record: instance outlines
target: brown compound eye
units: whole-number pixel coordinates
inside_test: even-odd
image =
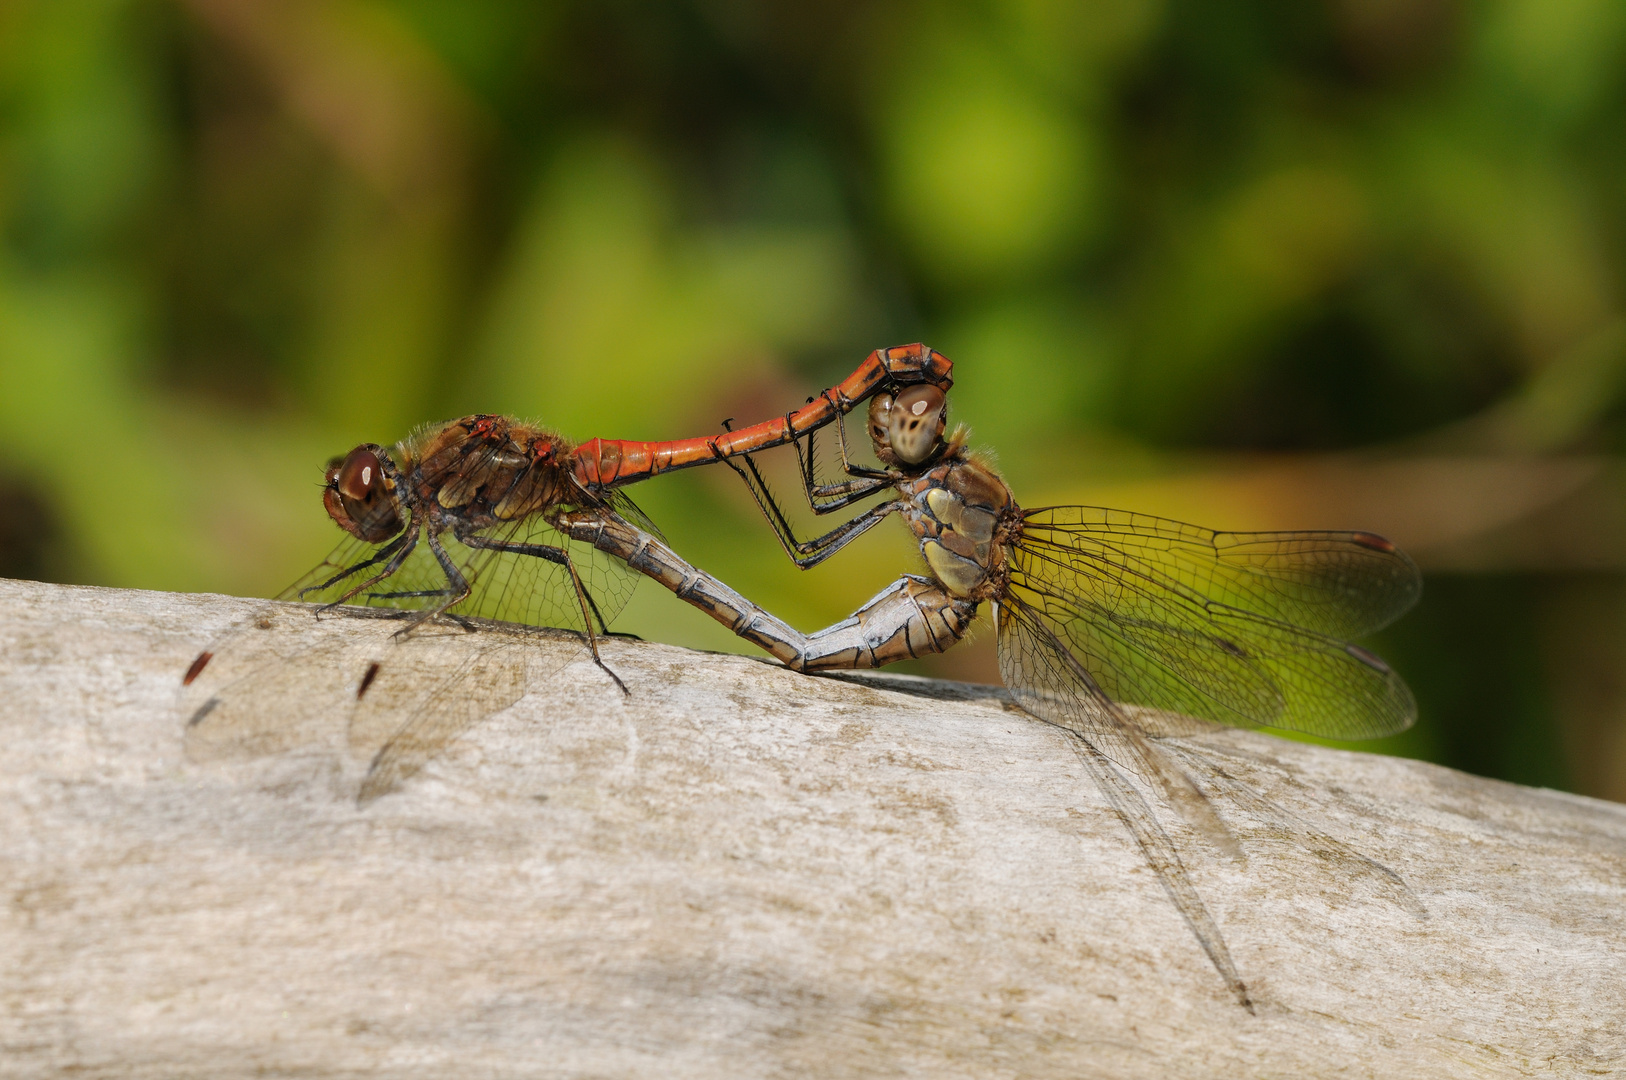
[[[339,463],[330,462],[325,477],[324,505],[335,522],[357,537],[372,542],[380,542],[398,532],[403,524],[398,501],[385,477],[383,460],[371,446],[363,446],[355,449]]]
[[[334,473],[330,473],[340,494],[347,499],[360,502],[367,500],[380,483],[382,474],[382,465],[377,455],[363,446],[352,451]]]
[[[887,443],[898,459],[907,464],[924,463],[938,447],[946,424],[946,396],[940,388],[923,384],[905,389],[894,399],[889,410]]]
[[[883,393],[875,396],[871,401],[868,412],[869,433],[874,447],[878,453],[887,449],[890,436],[890,414],[893,403],[892,395]]]

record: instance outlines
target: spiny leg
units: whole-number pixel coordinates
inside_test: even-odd
[[[808,449],[805,461],[799,450],[797,456],[804,494],[813,513],[821,515],[836,512],[891,486],[899,479],[899,474],[878,472],[858,479],[826,484],[818,481],[814,449],[815,433],[810,432],[807,437]],[[747,456],[748,465],[752,460]]]
[[[849,475],[862,478],[834,483],[820,483],[817,478],[816,453],[816,427],[806,431],[807,447],[804,455],[800,437],[792,439],[799,471],[810,508],[817,514],[828,514],[844,508],[888,486],[900,477],[899,473],[852,465],[845,451],[845,417],[836,421],[842,437],[844,471]],[[757,484],[766,492],[767,486],[756,466],[752,453],[740,453]],[[713,442],[712,450],[715,457],[726,462],[744,478],[745,473],[731,460],[734,455],[725,452]],[[791,427],[793,414],[787,414],[783,422],[787,427]],[[731,431],[731,420],[724,420],[724,429]],[[829,401],[830,390],[824,395]]]
[[[821,515],[836,512],[886,489],[897,477],[871,478],[826,485],[817,483],[813,461],[813,432],[808,432],[808,460],[803,460],[799,442],[796,443],[796,456],[805,494],[814,513]],[[744,461],[743,468],[730,457],[715,449],[716,457],[740,476],[764,513],[769,515],[771,522],[775,519],[788,530],[789,526],[751,454],[742,454]],[[773,505],[771,511],[765,502]]]
[[[719,455],[719,459],[741,477],[787,555],[799,568],[808,569],[825,561],[900,506],[895,500],[874,507],[823,535],[805,542],[797,540],[792,526],[769,489],[750,455],[745,455],[744,470],[730,458]],[[833,512],[891,486],[887,480],[860,481],[863,487],[821,507],[813,502],[812,488],[809,486],[809,500],[817,513]],[[804,480],[810,476],[804,469]]]
[[[364,560],[341,570],[337,573],[323,581],[300,590],[301,596],[328,588],[342,580],[368,567],[390,558],[403,543],[407,542],[411,530],[403,533]]]
[[[848,453],[844,417],[837,425],[843,472],[854,479],[832,483],[820,483],[817,477],[816,429],[811,429],[806,433],[807,447],[804,455],[797,441],[797,460],[805,494],[813,511],[818,514],[830,513],[843,508],[897,481],[903,475],[895,471],[853,464]]]
[[[472,593],[472,584],[444,549],[437,534],[432,531],[427,534],[427,541],[436,560],[447,580],[447,589],[425,591],[425,595],[443,597],[442,601],[432,609],[427,609],[396,636],[404,636],[423,623],[438,617],[467,598]]]
[[[883,479],[893,483],[904,475],[891,469],[877,469],[867,466],[853,464],[848,444],[846,426],[843,422],[837,429],[839,453],[841,457],[843,472],[850,476],[864,478]]]
[[[426,622],[445,617],[467,630],[470,625],[460,617],[447,615],[448,609],[465,599],[473,589],[471,584],[445,551],[435,533],[431,532],[425,535],[429,546],[447,580],[447,587],[438,589],[408,590],[368,594],[368,600],[413,599],[438,597],[448,598],[433,608],[412,612],[402,612],[397,616],[408,619],[408,623],[395,633],[397,638],[406,638]]]
[[[396,552],[382,571],[350,589],[341,596],[317,609],[319,615],[341,605],[378,582],[386,579],[396,573],[415,547],[419,529],[415,523],[393,543],[401,545],[400,550]],[[341,573],[322,585],[303,590],[301,594],[323,588],[327,585],[340,580],[364,566],[376,563],[382,555],[382,551],[368,561]]]
[[[457,537],[467,547],[540,557],[556,563],[562,562],[551,553],[560,553],[562,549],[549,545],[513,543],[492,540],[474,535]],[[608,630],[606,621],[591,593],[584,589],[583,594],[593,617],[597,619],[600,637],[631,637],[638,641],[635,635],[612,632]]]
[[[807,444],[805,456],[797,443],[797,461],[810,507],[817,513],[828,513],[844,507],[872,492],[897,480],[900,475],[894,472],[853,465],[849,459],[846,449],[846,426],[844,416],[837,422],[838,438],[842,453],[843,473],[856,479],[831,483],[820,483],[817,478],[816,449],[816,429],[810,429],[806,435]]]
[[[831,557],[889,515],[899,509],[901,504],[894,499],[878,505],[847,521],[827,533],[808,541],[799,541],[769,494],[763,493],[757,496],[758,503],[786,554],[800,569],[810,569]]]

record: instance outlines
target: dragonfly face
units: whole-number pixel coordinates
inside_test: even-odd
[[[404,525],[396,485],[396,470],[380,446],[365,444],[354,449],[340,462],[330,465],[325,478],[324,505],[331,518],[343,529],[359,539],[372,543],[383,542],[398,533]]]
[[[869,411],[869,427],[876,454],[884,464],[920,465],[934,457],[942,445],[946,419],[946,397],[942,389],[931,385],[921,384],[906,388],[896,395],[880,394],[873,399]]]
[[[1020,511],[1003,479],[985,466],[962,455],[963,430],[944,440],[947,408],[945,393],[935,386],[919,385],[875,397],[869,409],[870,433],[876,455],[892,472],[903,518],[920,543],[922,555],[940,585],[954,598],[976,602],[1000,597],[1009,578],[1006,546],[1019,531]]]

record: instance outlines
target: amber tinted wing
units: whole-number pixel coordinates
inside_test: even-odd
[[[1219,533],[1155,517],[1089,507],[1060,507],[1030,512],[1013,556],[1012,594],[1065,644],[1101,693],[1112,700],[1163,709],[1236,726],[1271,726],[1349,740],[1403,731],[1415,718],[1415,702],[1401,679],[1372,653],[1343,641],[1387,624],[1414,603],[1421,586],[1415,565],[1392,545],[1371,534],[1346,532]]]

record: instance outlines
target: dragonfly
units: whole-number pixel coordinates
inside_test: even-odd
[[[863,669],[944,651],[965,637],[984,601],[992,605],[1001,678],[1018,707],[1065,732],[1076,755],[1134,839],[1237,1002],[1253,1012],[1253,1003],[1214,919],[1194,886],[1173,841],[1131,776],[1158,792],[1197,832],[1225,853],[1240,854],[1235,840],[1196,781],[1150,735],[1193,733],[1215,724],[1246,728],[1278,728],[1345,740],[1399,733],[1415,721],[1416,703],[1401,677],[1376,654],[1351,641],[1384,627],[1414,605],[1422,584],[1416,565],[1388,539],[1362,531],[1220,532],[1143,514],[1083,505],[1022,509],[1000,474],[967,448],[964,428],[947,435],[947,397],[943,387],[920,383],[871,398],[867,425],[879,469],[851,461],[844,427],[837,428],[845,480],[818,482],[812,431],[797,452],[805,495],[816,514],[833,513],[876,495],[891,496],[818,538],[800,542],[749,456],[728,463],[744,478],[791,559],[802,569],[819,565],[888,516],[900,515],[918,542],[926,573],[902,575],[844,621],[805,635],[675,554],[659,537],[615,516],[562,515],[559,528],[655,579],[798,672]]]
[[[391,447],[366,443],[328,464],[322,491],[324,508],[346,536],[330,555],[276,598],[307,603],[318,617],[334,612],[390,620],[368,635],[289,620],[289,612],[270,604],[196,657],[181,680],[188,749],[196,759],[261,754],[297,745],[339,699],[349,698],[351,747],[373,754],[358,796],[363,804],[394,788],[479,719],[513,703],[553,665],[567,663],[576,650],[530,648],[551,635],[584,643],[593,660],[625,694],[627,686],[601,659],[598,645],[639,579],[621,563],[571,541],[557,530],[560,516],[633,522],[650,536],[660,534],[621,489],[635,481],[791,442],[855,408],[882,388],[952,385],[952,365],[940,352],[915,344],[875,350],[841,383],[783,417],[708,437],[662,442],[593,439],[578,445],[550,430],[503,416],[479,414],[421,428]]]

